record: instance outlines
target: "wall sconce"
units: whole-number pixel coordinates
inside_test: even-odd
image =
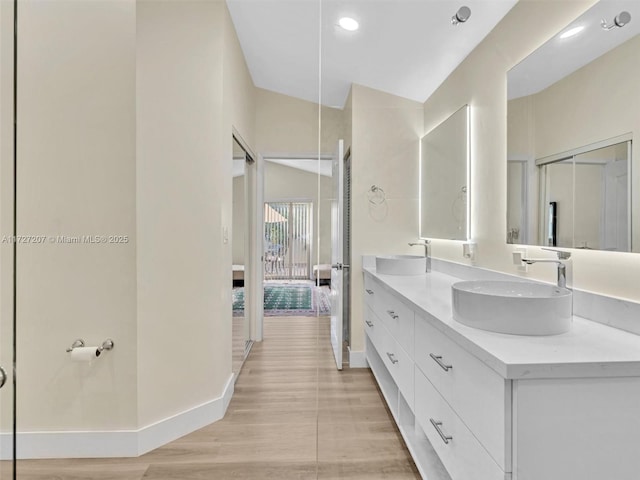
[[[614,19],[613,24],[608,24],[606,20],[604,19],[601,20],[601,27],[606,30],[610,30],[616,27],[622,27],[631,21],[631,15],[628,11],[623,11],[617,15]]]
[[[456,13],[456,14],[451,17],[451,24],[455,26],[459,23],[463,23],[467,21],[471,15],[471,11],[469,7],[466,6],[462,6]]]

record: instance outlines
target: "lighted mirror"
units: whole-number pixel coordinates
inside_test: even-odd
[[[600,1],[508,72],[507,219],[507,243],[630,252],[640,252],[640,235],[637,228],[640,209],[640,161],[632,143],[640,128],[640,3],[636,1]],[[630,22],[615,21],[630,18]]]
[[[428,133],[421,140],[420,169],[420,237],[456,240],[468,240],[468,200],[469,196],[468,185],[469,157],[469,106],[465,105]]]

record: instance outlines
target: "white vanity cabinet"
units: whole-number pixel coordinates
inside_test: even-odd
[[[414,312],[395,297],[383,290],[376,281],[370,278],[365,280],[365,328],[372,343],[375,347],[382,362],[393,379],[409,408],[413,410],[414,392],[414,365],[413,356],[414,334]]]
[[[532,375],[522,364],[516,370],[496,369],[495,357],[489,351],[478,357],[455,341],[449,334],[449,327],[366,271],[364,300],[367,359],[421,474],[430,480],[637,480],[640,476],[640,374],[628,373],[608,376],[607,365],[598,365],[599,370],[575,370],[575,365],[565,365],[576,377],[557,373],[558,366],[531,362]],[[513,337],[491,337],[492,341],[507,342]],[[541,344],[549,340],[532,338],[531,345]]]
[[[471,471],[464,469],[468,474],[483,465],[484,475],[476,474],[478,478],[504,478],[504,472],[510,472],[511,432],[511,383],[500,376],[480,361],[465,351],[428,323],[424,314],[416,317],[415,356],[416,383],[415,406],[417,419],[438,452],[458,451],[452,460],[443,462],[450,472],[455,468],[460,469],[466,463],[470,463]],[[454,423],[460,442],[442,443],[438,429],[445,431],[450,428],[446,421],[437,418],[439,410]],[[465,448],[455,449],[463,440]],[[436,427],[431,421],[442,422],[441,426]]]

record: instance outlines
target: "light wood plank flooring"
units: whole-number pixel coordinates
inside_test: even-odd
[[[236,384],[235,393],[224,419],[138,458],[19,461],[18,478],[22,480],[62,479],[67,480],[133,480],[318,479],[386,479],[399,480],[420,478],[378,390],[372,375],[367,369],[336,370],[329,342],[329,318],[270,317],[265,319],[265,341],[254,345]]]

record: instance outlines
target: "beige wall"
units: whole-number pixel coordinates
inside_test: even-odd
[[[223,228],[232,229],[232,128],[251,146],[254,137],[253,87],[224,2],[181,1],[159,2],[151,1],[139,3],[138,26],[138,157],[139,293],[138,316],[140,370],[139,387],[139,418],[143,425],[219,397],[231,374],[231,290],[232,237],[227,244],[223,244]]]
[[[478,245],[475,265],[509,273],[517,273],[511,262],[511,246],[506,245],[504,235],[506,228],[506,185],[507,131],[506,72],[593,4],[592,0],[564,2],[542,2],[527,0],[518,3],[486,38],[462,63],[425,103],[425,131],[440,121],[447,113],[466,103],[472,107],[472,180],[471,185],[472,235]],[[640,256],[636,254],[574,250],[573,254],[574,268],[574,283],[577,288],[640,302],[640,293],[636,286],[640,278]],[[464,263],[460,243],[447,241],[433,241],[434,256]],[[554,281],[555,271],[542,265],[529,267],[529,277]],[[532,256],[543,255],[536,247],[528,247]]]
[[[19,394],[19,431],[134,430],[219,397],[231,375],[231,297],[230,293],[231,245],[223,246],[222,227],[231,227],[232,130],[252,146],[255,138],[255,104],[253,88],[224,1],[105,1],[82,2],[61,0],[54,2],[21,1],[20,46],[18,217],[20,235],[124,235],[129,242],[118,244],[65,244],[19,245],[18,252]],[[10,2],[1,2],[2,37],[0,71],[0,170],[2,174],[2,235],[11,234],[12,162],[11,137],[12,63]],[[3,319],[11,319],[11,246],[2,244],[2,363],[10,364],[9,332]],[[92,364],[72,364],[65,350],[79,336],[92,345],[113,337],[116,348]],[[2,426],[11,425],[4,408]]]
[[[640,77],[640,62],[636,61],[640,47],[640,34],[534,96],[533,100],[535,140],[535,157],[539,158],[576,148],[630,132],[636,137],[640,134],[640,94],[638,94],[638,81]]]
[[[158,2],[151,0],[138,3],[137,33],[138,37],[137,103],[138,113],[137,129],[138,291],[139,420],[145,425],[213,399],[220,395],[231,370],[231,314],[224,316],[228,307],[220,294],[222,272],[220,267],[225,258],[222,249],[221,219],[222,189],[226,178],[220,174],[220,165],[231,162],[231,155],[224,157],[223,141],[231,142],[231,136],[225,139],[222,113],[223,17],[221,4],[215,2],[177,1]]]
[[[351,350],[364,351],[364,334],[362,324],[362,297],[357,293],[362,291],[362,255],[379,254],[423,253],[415,247],[409,247],[407,243],[418,239],[418,185],[419,139],[423,132],[423,106],[419,103],[358,85],[353,85],[351,90],[352,174],[352,253]],[[382,187],[386,195],[386,203],[374,207],[368,200],[367,192],[372,185]]]
[[[135,2],[98,0],[91,2],[66,1],[46,2],[26,0],[20,3],[19,87],[18,92],[18,233],[24,235],[127,235],[128,244],[64,244],[48,241],[43,244],[18,245],[17,285],[19,394],[18,423],[20,431],[49,430],[117,430],[137,427],[136,234],[135,179],[136,9]],[[77,337],[92,345],[101,344],[108,336],[115,340],[116,350],[90,365],[72,363],[65,351]],[[11,158],[3,148],[2,169],[5,173]],[[3,234],[8,234],[7,210],[3,205]],[[10,288],[3,288],[3,307],[7,301]],[[10,265],[3,263],[3,278]],[[7,131],[3,128],[3,144]],[[6,52],[3,45],[3,66]]]
[[[225,162],[220,172],[225,178],[231,179],[233,143],[231,137],[232,133],[238,136],[249,150],[254,160],[259,160],[254,152],[256,129],[256,90],[247,66],[228,10],[225,5],[224,12],[224,94],[223,98],[224,106],[224,113],[223,154],[229,161]],[[244,264],[249,260],[245,258],[244,244],[245,238],[245,183],[255,192],[255,185],[250,183],[254,178],[250,175],[234,178],[228,182],[224,181],[224,188],[222,208],[223,225],[230,227],[229,244],[232,263]],[[241,210],[236,208],[241,205]],[[230,297],[231,292],[227,291]]]
[[[256,151],[265,156],[272,156],[285,154],[316,157],[318,153],[318,126],[321,121],[322,128],[320,148],[322,154],[333,154],[336,148],[337,140],[341,137],[343,130],[343,115],[342,110],[323,106],[320,121],[317,104],[258,88],[256,88]]]

